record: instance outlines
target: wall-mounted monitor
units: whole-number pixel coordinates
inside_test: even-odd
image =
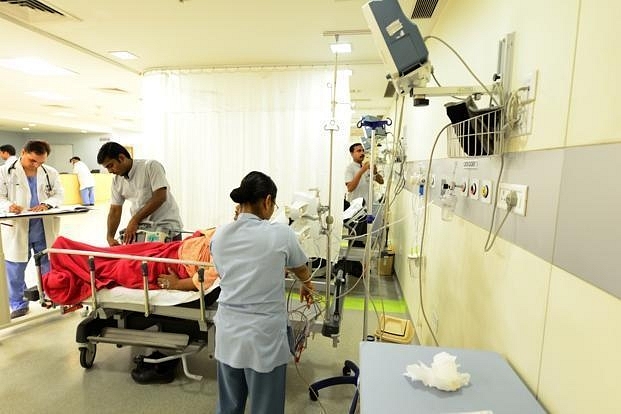
[[[397,0],[374,0],[362,6],[363,13],[383,61],[389,71],[387,77],[392,80],[396,90],[401,94],[406,94],[414,87],[424,87],[429,80],[431,66],[428,60],[428,51],[418,28],[403,12]]]

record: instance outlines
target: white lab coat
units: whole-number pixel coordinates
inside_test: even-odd
[[[6,163],[0,167],[0,215],[8,214],[10,205],[16,204],[27,210],[30,205],[31,196],[25,172],[20,161],[12,163]],[[28,239],[29,219],[5,219],[0,226],[5,259],[14,262],[28,262]],[[58,171],[51,167],[46,165],[37,169],[37,189],[39,202],[56,207],[63,203],[64,193]],[[46,243],[49,248],[58,235],[60,226],[60,218],[56,216],[43,217]],[[48,181],[46,177],[46,170],[52,189],[48,190]]]
[[[77,175],[79,185],[79,189],[82,190],[86,188],[93,187],[95,186],[94,178],[88,167],[85,163],[81,161],[74,162],[73,173]]]

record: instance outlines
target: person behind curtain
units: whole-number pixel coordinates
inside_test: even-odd
[[[130,243],[136,240],[136,234],[140,224],[149,230],[154,230],[168,233],[173,240],[180,240],[183,226],[178,206],[170,190],[170,186],[166,178],[164,167],[156,160],[133,159],[125,147],[115,142],[108,142],[101,147],[97,156],[97,162],[111,173],[116,175],[112,182],[110,207],[107,222],[107,242],[111,246],[120,244],[114,237],[120,223],[123,205],[126,200],[131,202],[130,212],[132,216],[127,225],[124,234],[123,243]]]
[[[44,164],[51,151],[50,145],[44,141],[33,140],[27,142],[21,152],[20,158],[11,163],[4,164],[0,169],[0,212],[19,214],[26,211],[41,212],[56,207],[62,203],[64,194],[57,170]],[[28,313],[29,305],[23,296],[25,288],[25,271],[32,252],[36,254],[50,246],[59,233],[59,216],[46,216],[42,218],[3,220],[1,228],[8,282],[11,318],[21,317]],[[41,261],[42,272],[46,274],[49,270],[49,259],[44,255]]]
[[[16,150],[14,146],[9,144],[5,144],[0,146],[0,158],[4,159],[4,164],[8,164],[13,162],[17,159],[16,154]]]
[[[368,161],[364,161],[365,155],[365,151],[363,145],[359,143],[354,143],[348,148],[353,161],[346,167],[345,174],[345,182],[348,191],[344,206],[344,211],[348,208],[350,202],[357,198],[362,197],[368,212],[372,212],[372,207],[369,207],[368,192],[369,194],[370,176],[369,172],[370,164]],[[367,225],[365,221],[359,221],[355,227],[356,236],[360,237],[366,233],[367,229]],[[384,183],[383,177],[377,171],[377,167],[374,165],[374,181],[380,184]],[[365,245],[364,240],[359,239],[353,241],[353,246],[357,247],[361,247]]]
[[[85,206],[94,206],[95,199],[94,192],[95,180],[87,165],[78,157],[74,156],[68,161],[73,164],[73,173],[77,175],[82,203]]]
[[[345,173],[345,181],[348,193],[347,201],[351,202],[353,199],[362,197],[368,210],[370,211],[368,197],[370,181],[370,175],[368,171],[370,167],[370,162],[364,161],[365,155],[365,151],[362,143],[354,143],[348,148],[353,161],[347,167]],[[376,165],[374,168],[373,180],[380,184],[384,183],[383,177],[378,173]]]
[[[268,221],[275,211],[277,188],[270,177],[254,170],[244,177],[239,187],[231,191],[230,198],[240,205],[238,220],[217,229],[211,241],[212,259],[221,278],[219,304],[215,319],[216,328],[215,355],[217,362],[218,400],[216,409],[218,414],[244,414],[247,398],[250,403],[250,413],[278,414],[284,413],[286,366],[291,356],[287,336],[288,315],[286,309],[284,272],[286,267],[303,282],[300,292],[300,299],[310,305],[313,301],[312,296],[313,290],[310,273],[306,265],[307,258],[302,250],[292,229],[281,223],[272,223]]]

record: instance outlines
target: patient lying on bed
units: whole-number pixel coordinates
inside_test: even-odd
[[[209,243],[215,229],[210,229],[203,231],[198,231],[186,239],[167,243],[157,242],[149,242],[106,247],[97,247],[65,238],[60,235],[53,244],[51,248],[94,251],[99,252],[207,262],[211,262]],[[50,271],[43,276],[43,290],[55,304],[76,304],[91,296],[90,275],[87,256],[56,253],[50,255]],[[121,286],[142,289],[143,280],[140,260],[121,259],[102,257],[94,257],[96,290]],[[182,290],[198,290],[200,286],[198,279],[198,266],[155,262],[147,262],[149,289],[168,288]],[[206,267],[204,274],[203,289],[208,290],[218,277],[215,267]]]

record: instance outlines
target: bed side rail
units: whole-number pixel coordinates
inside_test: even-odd
[[[98,257],[142,261],[141,268],[143,279],[143,287],[145,299],[144,306],[144,313],[147,318],[151,313],[151,307],[149,303],[148,272],[147,267],[147,262],[157,262],[173,264],[190,265],[194,265],[199,267],[198,274],[200,285],[200,295],[199,300],[201,313],[199,321],[202,327],[206,327],[207,322],[205,313],[204,290],[203,284],[205,268],[214,267],[214,263],[197,261],[132,255],[100,252],[83,250],[68,249],[48,248],[37,254],[39,257],[45,254],[62,254],[88,256],[91,290],[91,298],[94,309],[98,309],[97,295],[97,291],[95,287],[96,274],[95,273],[95,258]],[[45,297],[42,286],[40,268],[38,268],[38,280],[40,297],[40,301],[44,301]],[[35,260],[39,259],[36,256]]]

